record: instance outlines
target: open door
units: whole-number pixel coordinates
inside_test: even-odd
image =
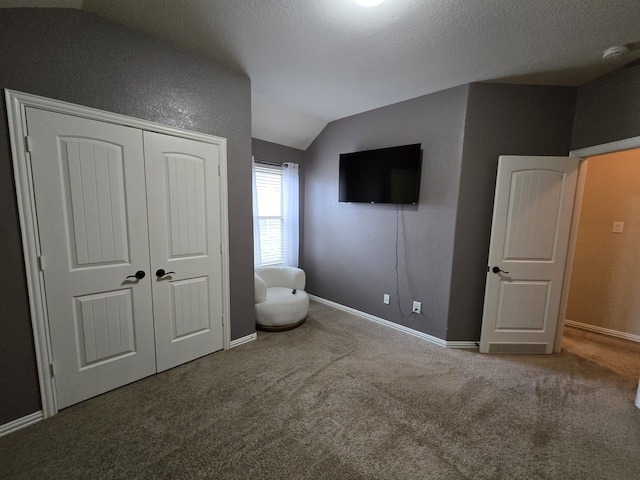
[[[487,273],[480,351],[484,353],[527,353],[550,354],[553,350],[559,311],[579,162],[577,157],[537,157],[501,156],[499,160]]]

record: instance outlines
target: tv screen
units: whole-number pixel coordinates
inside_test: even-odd
[[[419,195],[421,167],[421,143],[394,147],[350,153],[340,154],[339,171],[339,202],[345,202],[387,203],[402,204],[417,204]]]

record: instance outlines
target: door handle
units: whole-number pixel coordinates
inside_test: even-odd
[[[167,272],[166,273],[164,269],[158,269],[156,272],[156,276],[159,277],[163,277],[167,275],[174,274],[176,274],[176,272],[172,271]]]
[[[507,274],[510,272],[502,270],[498,267],[496,266],[492,268],[492,272],[495,273],[499,273],[501,272]]]
[[[126,277],[127,279],[130,278],[135,278],[139,280],[144,278],[146,274],[145,273],[144,271],[140,270],[136,272],[135,275],[130,275]]]

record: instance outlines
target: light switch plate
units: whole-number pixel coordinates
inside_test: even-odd
[[[614,233],[623,233],[624,229],[624,222],[615,221],[617,222],[613,222],[613,226],[612,231]]]

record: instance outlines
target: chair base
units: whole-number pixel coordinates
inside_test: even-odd
[[[273,326],[267,325],[256,324],[256,327],[258,330],[270,332],[277,332],[290,330],[298,327],[306,321],[306,317],[301,320],[292,324],[282,325],[277,325]]]

